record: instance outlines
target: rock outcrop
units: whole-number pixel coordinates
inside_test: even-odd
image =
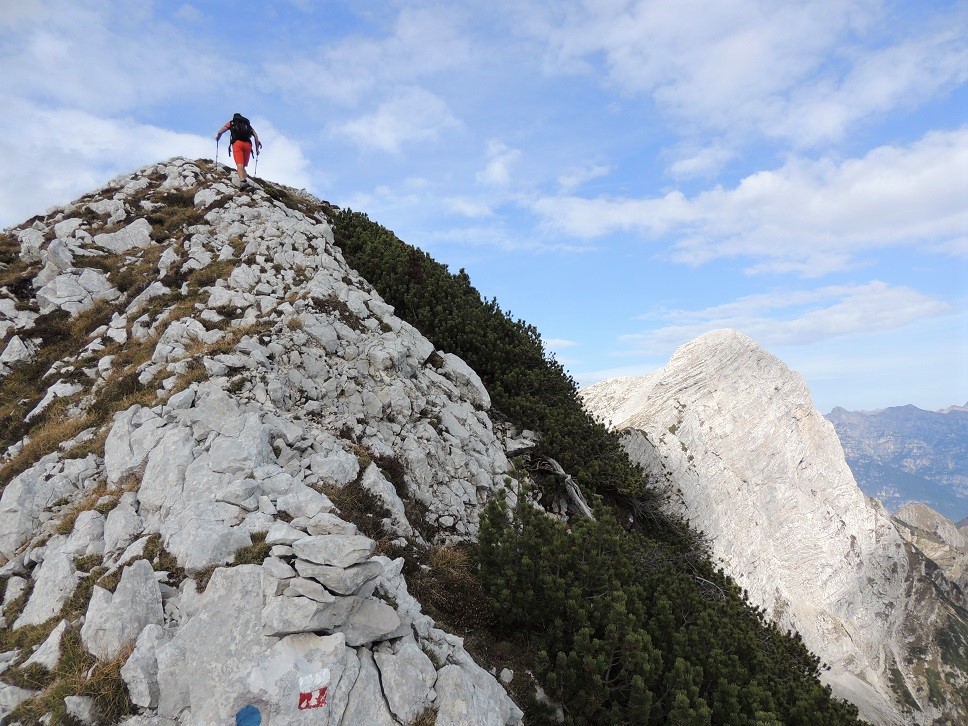
[[[796,630],[830,668],[824,677],[837,695],[857,704],[863,717],[877,724],[930,723],[936,718],[965,718],[964,704],[940,692],[941,672],[953,683],[964,683],[965,675],[939,650],[934,632],[961,622],[946,597],[939,596],[926,572],[930,566],[918,549],[905,540],[882,506],[859,492],[832,425],[814,409],[805,381],[745,336],[729,329],[709,333],[678,349],[667,366],[647,377],[616,379],[593,385],[581,393],[588,412],[612,427],[626,430],[623,442],[629,454],[669,491],[674,507],[709,538],[714,556],[747,592],[751,603],[762,608],[782,627]]]
[[[411,546],[443,545],[476,537],[482,505],[499,490],[516,496],[504,443],[489,417],[490,397],[474,371],[456,356],[436,349],[344,262],[320,203],[278,187],[240,192],[206,163],[175,159],[115,180],[85,198],[5,233],[19,245],[19,277],[0,289],[1,373],[8,380],[22,366],[43,364],[30,393],[48,402],[31,437],[11,442],[2,463],[19,470],[0,496],[0,540],[6,628],[50,627],[35,658],[54,659],[65,630],[102,664],[122,658],[121,676],[138,713],[131,724],[228,723],[244,708],[260,710],[263,724],[397,724],[435,711],[437,725],[515,725],[523,716],[496,678],[475,663],[459,639],[440,630],[409,592],[400,557],[386,556]],[[11,685],[0,690],[0,720],[38,694]],[[346,507],[368,496],[379,506],[355,523]],[[69,431],[46,444],[45,434],[55,423]],[[49,359],[54,324],[63,355]],[[18,668],[31,654],[28,648],[8,658]],[[91,699],[74,700],[65,705],[82,713]]]
[[[907,504],[892,515],[902,536],[915,546],[940,568],[946,580],[958,586],[962,592],[968,593],[968,535],[944,516],[922,503]]]

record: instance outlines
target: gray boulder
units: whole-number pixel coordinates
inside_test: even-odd
[[[438,696],[435,704],[438,709],[436,726],[502,726],[521,723],[523,714],[500,686],[494,677],[470,661],[461,665],[449,664],[439,671],[435,688]]]
[[[136,642],[135,649],[120,671],[133,703],[141,708],[157,708],[159,696],[157,650],[165,641],[165,633],[163,627],[157,624],[149,624],[143,629]]]
[[[81,639],[86,649],[100,660],[109,660],[116,656],[126,645],[135,643],[145,626],[163,623],[163,616],[161,592],[153,570],[147,560],[139,560],[124,569],[119,583],[114,593],[96,586],[93,591],[84,624],[81,629]]]
[[[61,609],[64,603],[73,593],[79,580],[71,555],[59,549],[49,550],[46,557],[35,573],[35,585],[25,608],[14,624],[15,629],[29,625],[40,624],[55,616]]]
[[[360,535],[351,536],[337,535],[320,535],[309,537],[293,542],[292,546],[297,556],[305,560],[319,564],[345,568],[358,564],[368,559],[375,552],[376,543],[367,537]]]
[[[159,698],[158,716],[186,723],[201,723],[203,718],[218,723],[231,723],[235,713],[248,702],[248,679],[254,665],[277,641],[262,634],[262,612],[268,594],[274,592],[276,580],[256,564],[235,567],[217,569],[191,617],[179,628],[171,640],[157,649]]]
[[[393,718],[381,688],[379,672],[374,662],[372,653],[366,649],[361,649],[359,653],[360,657],[360,671],[349,697],[344,718],[345,723],[352,724],[366,724],[370,726],[396,726],[397,722]]]
[[[119,231],[111,233],[99,234],[94,237],[94,243],[114,253],[121,253],[132,249],[145,248],[151,245],[151,226],[145,218],[139,218]]]
[[[295,569],[302,577],[315,579],[332,592],[343,595],[354,595],[367,583],[381,576],[384,571],[384,566],[376,560],[371,560],[347,568],[343,568],[326,565],[320,565],[298,559],[295,562]]]
[[[398,635],[402,623],[395,610],[384,602],[373,598],[352,597],[337,597],[331,602],[322,603],[305,597],[271,597],[262,614],[263,618],[262,628],[265,635],[278,637],[296,632],[342,631],[348,645],[355,647]]]
[[[380,650],[374,653],[375,662],[379,669],[382,688],[393,715],[402,723],[410,723],[426,709],[430,707],[436,696],[433,688],[437,678],[437,673],[431,660],[412,639],[404,641],[394,652]]]
[[[68,624],[66,620],[62,620],[54,629],[45,641],[34,652],[24,663],[24,667],[36,664],[43,666],[52,672],[60,658],[60,647],[61,639],[66,629]]]

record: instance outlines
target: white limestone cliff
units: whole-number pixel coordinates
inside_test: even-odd
[[[588,412],[611,427],[627,430],[622,442],[630,454],[669,492],[678,511],[709,538],[714,556],[747,593],[750,599],[782,627],[794,629],[831,670],[823,676],[836,695],[857,704],[863,717],[877,724],[929,723],[942,712],[925,697],[924,664],[911,657],[912,642],[932,648],[934,627],[943,622],[944,605],[933,599],[928,581],[922,576],[923,559],[908,545],[882,506],[861,494],[849,470],[833,426],[815,410],[804,380],[746,336],[729,329],[706,334],[676,350],[668,365],[647,377],[611,379],[587,388],[581,394]],[[910,711],[898,702],[891,676],[902,675],[920,710]]]

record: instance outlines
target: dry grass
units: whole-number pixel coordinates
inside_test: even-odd
[[[82,512],[94,510],[106,515],[117,503],[117,497],[112,497],[109,504],[99,504],[100,500],[107,494],[106,484],[102,481],[89,492],[82,500],[72,507],[58,524],[56,530],[57,534],[69,535],[72,531],[78,517]]]
[[[0,487],[4,487],[16,476],[29,468],[47,454],[56,450],[62,442],[69,440],[96,423],[89,415],[72,418],[63,415],[65,410],[75,399],[58,399],[49,406],[42,421],[30,431],[30,439],[15,456],[10,459],[0,470]]]
[[[311,301],[315,310],[331,317],[335,317],[348,327],[357,332],[363,332],[366,328],[361,319],[350,309],[346,303],[333,296],[327,298],[323,298],[312,296]]]
[[[385,529],[382,520],[389,517],[389,512],[380,499],[361,486],[359,479],[342,487],[328,486],[319,487],[320,491],[328,496],[338,509],[342,518],[355,524],[363,534],[378,542],[389,539],[389,534]]]
[[[236,552],[228,566],[235,566],[249,564],[257,564],[261,565],[270,553],[272,546],[266,543],[267,532],[256,532],[251,535],[252,544],[241,548]],[[193,574],[199,591],[204,591],[207,587],[214,571],[223,565],[213,564]]]
[[[192,271],[188,274],[186,279],[189,284],[189,294],[196,293],[203,288],[211,286],[218,280],[227,280],[237,265],[237,260],[215,260],[204,267]]]
[[[427,708],[411,722],[410,726],[435,726],[437,719],[437,710],[432,708]]]
[[[472,557],[464,545],[432,546],[427,554],[428,570],[417,566],[407,573],[407,579],[412,593],[435,619],[448,623],[464,632],[486,628],[494,620],[494,611],[491,599],[488,595],[472,562]]]
[[[120,670],[129,657],[133,649],[133,644],[124,649],[110,661],[101,664],[83,648],[78,627],[68,627],[61,641],[61,656],[53,672],[39,675],[45,683],[41,693],[21,703],[10,715],[11,720],[26,723],[41,723],[44,716],[49,716],[50,723],[65,724],[72,723],[65,707],[64,700],[67,696],[78,695],[92,698],[99,723],[116,723],[133,713],[133,707],[124,682],[120,675]]]

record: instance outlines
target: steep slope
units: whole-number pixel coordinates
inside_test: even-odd
[[[693,531],[659,509],[659,495],[625,453],[618,436],[593,421],[581,407],[574,382],[544,352],[538,331],[480,297],[463,271],[455,274],[364,216],[273,184],[237,193],[209,163],[176,159],[143,169],[0,235],[0,346],[5,360],[0,387],[0,595],[0,717],[14,723],[129,720],[131,724],[231,722],[233,714],[259,709],[265,723],[506,724],[523,718],[502,687],[511,689],[531,723],[856,723],[856,711],[820,684],[818,660],[744,601],[737,585],[715,568]]]
[[[912,502],[923,502],[954,521],[962,519],[968,511],[968,411],[963,407],[953,406],[941,411],[927,411],[910,405],[873,411],[848,411],[836,407],[826,416],[834,425],[843,445],[847,460],[861,489],[869,495],[877,497],[892,511]]]
[[[907,504],[895,513],[892,518],[898,526],[899,532],[940,568],[946,580],[956,585],[963,591],[968,592],[968,537],[951,521],[922,503]]]
[[[259,708],[265,723],[406,724],[435,712],[437,724],[510,724],[522,715],[495,678],[474,663],[459,639],[439,630],[408,591],[400,551],[474,536],[482,503],[501,490],[513,499],[517,483],[488,412],[489,396],[475,373],[457,357],[440,350],[402,319],[345,263],[320,208],[276,186],[240,193],[206,163],[175,159],[120,178],[73,204],[47,213],[4,235],[0,312],[4,357],[2,403],[4,460],[0,521],[4,619],[0,715],[27,723],[48,712],[58,722],[94,711],[114,723],[134,708],[144,715],[131,723],[228,723],[244,708]]]
[[[685,518],[708,535],[714,554],[749,595],[751,601],[779,623],[800,633],[806,645],[832,667],[825,677],[836,693],[858,705],[862,716],[876,723],[926,723],[943,716],[963,718],[966,712],[955,689],[938,677],[944,671],[956,684],[965,682],[956,657],[939,651],[934,631],[949,628],[958,633],[965,626],[924,575],[925,558],[904,540],[883,509],[859,492],[831,424],[814,410],[805,381],[742,334],[729,330],[711,332],[678,349],[667,366],[648,377],[609,380],[582,391],[587,410],[608,425],[628,431],[623,442],[632,457],[668,486]]]

